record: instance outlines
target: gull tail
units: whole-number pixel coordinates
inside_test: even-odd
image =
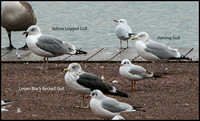
[[[162,78],[162,76],[157,74],[153,74],[153,76],[151,77],[158,78]]]
[[[81,48],[75,51],[77,52],[75,53],[76,55],[81,54],[87,54],[87,52],[82,50],[81,49]]]
[[[146,111],[142,109],[140,109],[144,107],[136,106],[132,106],[134,110],[139,111],[147,112]]]
[[[193,61],[192,58],[186,57],[186,56],[181,54],[181,56],[179,57],[173,57],[169,59],[181,60],[184,59],[184,60],[188,60]]]
[[[178,59],[184,59],[193,61],[192,58],[187,57],[184,55],[180,55],[182,56]]]
[[[183,59],[193,61],[192,58],[186,57],[193,49],[192,47],[184,56],[182,53],[180,57],[174,57],[169,59]]]

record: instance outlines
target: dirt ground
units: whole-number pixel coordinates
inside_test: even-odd
[[[155,73],[162,75],[162,78],[143,80],[137,82],[137,91],[133,92],[130,90],[131,86],[130,82],[119,75],[119,63],[90,63],[80,62],[83,70],[94,74],[100,77],[104,76],[106,82],[114,86],[119,90],[128,94],[130,98],[106,95],[115,98],[120,101],[128,103],[137,106],[142,106],[147,112],[133,112],[120,114],[127,120],[178,120],[199,120],[199,63],[178,63],[178,62],[158,64],[154,66]],[[64,76],[66,72],[63,72],[63,69],[68,67],[69,63],[48,63],[48,70],[40,70],[44,63],[1,63],[1,100],[17,100],[12,103],[12,106],[8,108],[9,112],[1,112],[1,119],[6,120],[14,119],[19,120],[29,119],[36,120],[41,119],[50,120],[54,119],[59,120],[96,120],[103,119],[93,114],[90,108],[84,109],[77,108],[76,106],[81,104],[81,98],[79,94],[77,94],[67,87],[64,80]],[[148,70],[152,71],[152,63],[135,63],[134,64],[142,66]],[[117,79],[118,83],[112,83],[112,81]]]

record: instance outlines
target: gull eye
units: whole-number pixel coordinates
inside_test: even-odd
[[[76,69],[78,67],[76,66],[72,66],[73,69]]]
[[[35,31],[37,29],[33,28],[32,27],[31,31]]]
[[[141,38],[145,36],[145,35],[142,34],[138,37],[142,37]]]
[[[96,95],[95,91],[94,93],[93,91],[92,96]]]

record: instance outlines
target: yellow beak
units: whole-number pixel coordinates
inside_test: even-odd
[[[133,37],[132,40],[138,39],[137,38],[137,37]]]
[[[62,71],[65,72],[67,71],[67,72],[71,70],[67,68]]]

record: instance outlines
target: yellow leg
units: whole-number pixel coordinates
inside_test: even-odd
[[[83,93],[82,98],[81,106],[77,106],[75,107],[82,108],[89,108],[89,105],[85,106],[84,105],[85,101],[85,97]]]

